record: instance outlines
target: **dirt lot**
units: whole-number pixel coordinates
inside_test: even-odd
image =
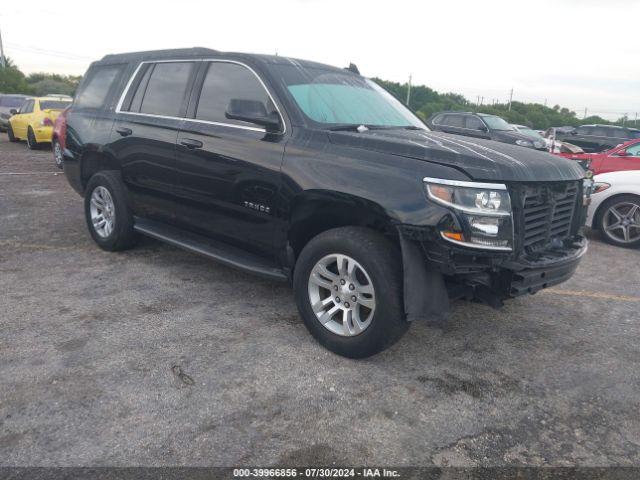
[[[314,342],[300,321],[288,286],[258,279],[151,240],[143,240],[137,248],[123,253],[104,253],[93,244],[84,225],[81,200],[54,165],[51,151],[29,152],[24,144],[9,144],[2,134],[0,156],[0,465],[261,465],[283,464],[392,465],[496,465],[500,464],[603,465],[640,465],[640,251],[610,247],[594,236],[590,250],[574,278],[558,288],[513,301],[501,310],[460,302],[444,330],[416,323],[399,345],[371,359],[352,362],[329,353]]]

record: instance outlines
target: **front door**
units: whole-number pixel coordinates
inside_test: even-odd
[[[280,171],[284,153],[284,122],[280,133],[269,133],[256,124],[228,119],[225,114],[231,99],[250,100],[262,102],[268,112],[278,111],[273,99],[255,72],[241,63],[227,61],[203,62],[189,107],[190,113],[178,135],[176,160],[177,178],[176,192],[180,200],[178,220],[189,230],[221,240],[265,256],[273,255],[274,220],[277,210],[281,178]]]
[[[14,115],[11,119],[11,124],[14,136],[23,140],[27,138],[27,132],[28,126],[31,121],[34,109],[35,99],[29,99],[24,102],[20,109],[18,114]]]

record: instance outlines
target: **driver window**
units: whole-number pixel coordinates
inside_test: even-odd
[[[473,116],[467,116],[466,119],[466,128],[469,129],[476,130],[480,130],[484,125],[482,121],[478,118]]]
[[[627,156],[631,156],[640,157],[640,142],[636,144],[631,146],[626,149]]]

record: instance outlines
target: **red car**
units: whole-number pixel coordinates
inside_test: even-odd
[[[66,119],[69,108],[66,108],[55,120],[52,138],[52,148],[55,162],[59,169],[63,169],[63,153],[65,146],[67,124],[66,123]]]
[[[600,174],[614,171],[635,170],[640,170],[640,139],[635,139],[617,146],[612,149],[597,153],[582,153],[578,154],[564,153],[559,154],[559,155],[572,160],[591,160],[590,169],[595,174]]]

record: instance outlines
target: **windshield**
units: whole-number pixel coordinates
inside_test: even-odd
[[[321,127],[330,127],[338,125],[363,125],[381,127],[414,127],[427,130],[423,122],[391,95],[372,81],[352,74],[338,72],[327,69],[295,66],[291,65],[277,65],[279,75],[284,81],[290,94],[307,119]]]
[[[43,110],[63,110],[71,104],[71,102],[67,101],[40,101],[40,109]]]
[[[0,107],[17,108],[21,106],[24,101],[25,97],[7,96],[0,96]]]
[[[485,116],[483,114],[482,118],[489,128],[491,130],[513,131],[515,129],[509,125],[505,120],[500,117],[491,115]]]

